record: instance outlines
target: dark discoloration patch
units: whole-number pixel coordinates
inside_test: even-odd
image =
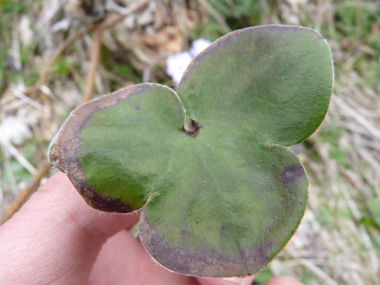
[[[225,256],[219,253],[213,249],[209,250],[202,250],[202,246],[197,250],[192,250],[184,248],[175,247],[171,247],[149,222],[146,218],[145,209],[143,209],[140,219],[139,227],[140,239],[144,246],[155,260],[165,267],[176,272],[187,275],[203,277],[242,277],[254,274],[260,270],[269,262],[268,251],[273,251],[274,246],[274,242],[263,242],[251,249],[248,249],[234,255]],[[224,229],[222,224],[221,230]]]
[[[292,183],[298,179],[304,176],[305,174],[303,167],[300,165],[294,165],[296,164],[293,165],[285,166],[282,171],[280,175],[280,179],[282,183],[287,184],[288,184]]]
[[[246,251],[245,253],[247,260],[247,266],[250,268],[252,272],[257,272],[259,271],[270,261],[268,257],[268,252],[273,251],[275,244],[272,240],[261,241],[262,242],[255,247]]]
[[[191,132],[191,131],[184,130],[186,129],[183,127],[182,130],[185,134],[185,136],[188,136],[195,137],[200,129],[202,128],[202,126],[198,126],[200,125],[196,122],[194,122],[194,131]]]
[[[186,235],[187,232],[186,229],[183,229],[181,232],[182,235]]]
[[[136,110],[140,110],[141,108],[138,106],[135,107]]]
[[[190,89],[194,90],[194,85],[192,83],[190,86]]]
[[[85,200],[87,204],[91,207],[100,211],[106,212],[117,213],[129,213],[135,211],[132,207],[124,204],[118,199],[112,198],[100,193],[96,193],[94,188],[87,184],[71,178],[69,174],[69,179],[80,193]]]
[[[94,189],[84,182],[86,177],[82,170],[80,161],[76,157],[77,150],[80,146],[80,135],[87,122],[94,113],[115,105],[131,96],[141,93],[151,88],[153,84],[138,84],[120,90],[91,101],[74,109],[61,127],[55,136],[49,147],[49,152],[48,157],[51,164],[67,174],[74,186],[90,206],[101,211],[126,213],[134,210],[130,206],[122,204],[118,199],[110,198],[102,194],[96,193]]]
[[[140,219],[139,227],[140,239],[142,243],[151,255],[156,260],[165,267],[171,270],[182,274],[195,276],[206,277],[245,276],[250,274],[246,271],[245,261],[241,259],[240,255],[229,257],[223,256],[215,251],[211,250],[207,252],[202,251],[202,249],[196,250],[187,250],[182,248],[169,246],[160,234],[156,230],[146,219],[145,210],[143,210]]]

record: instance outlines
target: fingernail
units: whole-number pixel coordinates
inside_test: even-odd
[[[250,277],[240,278],[225,278],[222,280],[228,281],[224,284],[232,284],[245,285],[249,285],[253,282],[254,278],[254,276],[248,276]]]

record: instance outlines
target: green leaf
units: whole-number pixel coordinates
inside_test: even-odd
[[[58,132],[50,147],[49,156],[51,163],[65,172],[89,205],[101,211],[126,213],[143,208],[139,227],[140,239],[153,258],[170,270],[191,276],[214,277],[246,276],[257,273],[280,252],[297,228],[306,207],[308,182],[303,166],[291,150],[285,147],[303,141],[320,125],[327,111],[332,89],[333,69],[330,49],[325,39],[316,31],[302,27],[273,25],[254,27],[233,32],[219,39],[194,59],[183,76],[177,92],[159,84],[142,84],[131,86],[87,103],[74,110]]]

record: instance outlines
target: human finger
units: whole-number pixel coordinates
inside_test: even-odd
[[[221,279],[213,278],[198,278],[199,283],[202,285],[248,285],[252,284],[253,280],[254,280],[254,276],[247,276],[249,277],[241,278],[225,278]]]
[[[90,208],[79,195],[67,177],[62,173],[57,173],[50,178],[9,221],[0,227],[0,266],[1,270],[0,277],[0,284],[82,284],[86,282],[101,247],[107,239],[122,229],[131,227],[137,222],[138,214],[123,215],[102,213]]]
[[[273,278],[266,283],[266,285],[302,285],[304,284],[295,278],[290,276],[286,276],[284,275],[282,276],[278,276]]]

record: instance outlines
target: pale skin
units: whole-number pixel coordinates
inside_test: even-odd
[[[128,230],[138,221],[139,213],[125,215],[102,213],[90,208],[79,195],[64,173],[57,173],[50,178],[9,221],[0,227],[0,284],[114,284],[150,284],[161,285],[179,284],[206,285],[251,284],[254,277],[223,279],[211,279],[188,277],[170,272],[153,261],[140,242]],[[267,285],[301,285],[303,284],[290,276],[279,276],[269,281]]]

